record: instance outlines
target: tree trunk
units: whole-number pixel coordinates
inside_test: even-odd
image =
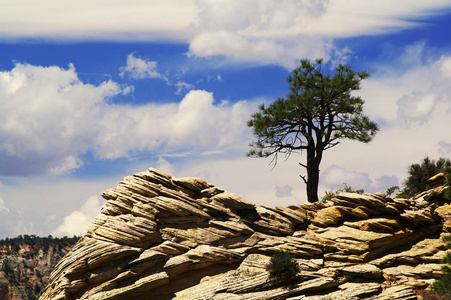
[[[319,167],[317,164],[313,164],[309,165],[308,163],[307,168],[307,176],[308,176],[306,189],[307,193],[307,198],[308,202],[317,202],[319,201],[318,197],[319,175]]]
[[[316,145],[312,138],[308,143],[307,152],[307,184],[306,182],[307,198],[308,202],[318,202],[319,200],[318,196],[319,176],[319,168],[322,157],[323,148],[320,148],[320,145]]]

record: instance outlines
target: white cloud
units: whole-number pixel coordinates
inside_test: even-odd
[[[275,197],[281,198],[288,197],[292,196],[292,193],[293,187],[292,187],[288,185],[283,185],[285,186],[277,186],[275,187],[276,191],[275,195],[277,196]]]
[[[446,157],[451,158],[451,143],[448,143],[441,141],[438,144],[439,151],[440,155],[442,155]]]
[[[395,176],[384,176],[373,179],[370,178],[369,173],[359,171],[349,170],[337,165],[330,165],[321,176],[321,187],[329,191],[335,191],[339,189],[343,189],[345,185],[356,190],[362,189],[366,192],[385,192],[387,188],[394,186],[399,186],[399,179]]]
[[[125,174],[116,175],[105,172],[101,178],[90,178],[86,180],[76,180],[72,178],[58,176],[41,176],[33,178],[15,177],[8,178],[8,184],[4,184],[0,191],[0,195],[4,200],[5,206],[8,210],[0,210],[0,238],[17,236],[21,234],[36,234],[42,236],[46,236],[50,234],[63,224],[65,218],[75,211],[80,211],[85,215],[94,216],[100,212],[100,207],[88,209],[92,211],[89,215],[85,209],[81,209],[89,198],[93,195],[100,195],[104,190],[116,186],[124,175],[136,172],[146,170],[141,168],[136,169],[125,170]],[[95,202],[91,200],[91,204]]]
[[[344,184],[348,185],[355,189],[360,189],[371,185],[371,181],[368,174],[362,172],[347,170],[341,167],[336,165],[332,165],[327,168],[325,172],[321,176],[321,185],[329,187],[333,190],[336,190],[340,188],[343,188]]]
[[[128,76],[133,79],[146,79],[159,78],[167,82],[168,82],[168,79],[157,71],[157,62],[146,59],[139,58],[134,56],[134,53],[127,55],[126,66],[120,68],[120,77]]]
[[[71,1],[43,0],[38,3],[28,0],[21,0],[4,4],[0,13],[1,26],[0,35],[6,38],[27,37],[25,38],[43,37],[51,39],[99,40],[122,40],[175,39],[181,39],[185,37],[188,28],[194,26],[200,9],[191,1],[181,0],[131,1],[123,2],[117,1],[113,2],[105,0],[95,1],[83,0]]]
[[[62,224],[52,232],[52,235],[60,237],[64,236],[83,235],[86,229],[93,220],[100,212],[102,205],[98,197],[89,197],[79,210],[74,211],[65,217]]]
[[[160,157],[156,163],[156,164],[155,168],[159,170],[168,174],[173,174],[174,172],[174,167],[166,160],[162,157]]]
[[[447,78],[451,78],[451,57],[449,57],[443,56],[440,60],[440,70],[443,77]]]
[[[193,89],[194,85],[184,82],[179,80],[175,82],[172,79],[170,80],[167,75],[161,74],[158,70],[158,62],[145,58],[139,58],[134,56],[134,53],[132,53],[127,56],[126,65],[120,68],[120,72],[119,74],[122,78],[126,77],[139,80],[146,79],[160,79],[164,81],[167,85],[176,87],[177,89],[175,94],[178,95],[182,93],[182,91]],[[133,87],[127,86],[123,88],[123,95],[133,91]]]
[[[190,42],[190,55],[194,56],[207,58],[220,55],[240,61],[269,64],[279,64],[285,67],[290,68],[294,67],[300,58],[307,58],[314,59],[319,57],[323,57],[329,60],[333,48],[330,39],[324,39],[320,37],[312,36],[304,36],[297,38],[296,42],[289,42],[283,43],[271,38],[263,38],[253,39],[236,32],[219,31],[217,32],[209,32],[198,35]]]
[[[178,88],[177,89],[176,94],[178,95],[182,93],[182,91],[192,89],[194,88],[194,85],[181,81],[179,81],[176,83],[172,85]]]
[[[2,197],[0,197],[0,213],[1,211],[8,212],[9,210],[6,206],[4,201]]]
[[[59,164],[55,167],[50,167],[50,173],[56,175],[64,174],[78,168],[83,164],[81,160],[79,158],[69,155],[71,156],[66,156],[63,161],[58,163]]]
[[[107,81],[95,86],[81,82],[73,66],[66,69],[18,64],[10,71],[0,72],[0,119],[4,120],[0,132],[0,160],[2,167],[0,171],[2,175],[16,175],[25,176],[44,173],[61,174],[69,172],[83,165],[81,154],[91,151],[99,158],[113,159],[128,156],[134,152],[141,151],[179,152],[192,151],[199,153],[242,145],[241,141],[251,133],[245,122],[258,103],[240,102],[233,104],[222,103],[216,104],[212,93],[200,90],[195,90],[188,92],[179,104],[149,104],[137,107],[111,104],[108,99],[122,93],[123,89],[115,82]]]
[[[256,107],[256,103],[252,103],[243,101],[233,104],[219,105],[214,105],[215,100],[212,93],[200,90],[191,90],[184,98],[178,107],[177,112],[172,115],[168,116],[167,120],[171,125],[170,132],[167,132],[169,137],[168,146],[173,147],[180,147],[183,145],[187,147],[196,148],[202,147],[204,149],[210,151],[232,146],[236,143],[242,143],[250,133],[246,125],[247,120],[252,112]]]
[[[154,151],[176,153],[189,151],[201,153],[207,151],[212,151],[217,149],[235,147],[235,144],[241,145],[244,138],[251,133],[246,126],[247,119],[257,104],[252,102],[239,102],[232,105],[221,106],[215,105],[212,93],[201,90],[193,90],[186,94],[179,105],[173,104],[158,105],[150,104],[145,106],[135,107],[126,106],[120,107],[110,107],[101,121],[107,129],[95,144],[96,151],[100,157],[109,158],[116,158],[125,156],[132,151]]]
[[[41,38],[71,40],[160,41],[182,42],[190,44],[190,53],[195,56],[206,57],[220,55],[237,60],[279,64],[291,68],[299,58],[315,58],[320,57],[336,59],[333,55],[343,53],[343,49],[335,49],[332,39],[386,33],[422,25],[422,23],[407,20],[419,20],[433,13],[451,7],[448,0],[421,1],[401,0],[395,2],[386,0],[378,1],[339,0],[335,1],[308,0],[304,1],[290,0],[277,1],[267,0],[253,0],[249,1],[229,0],[212,1],[208,0],[163,0],[142,2],[138,0],[123,2],[77,0],[73,1],[44,0],[39,2],[26,0],[21,0],[2,5],[0,13],[0,37],[4,39],[31,38]],[[27,10],[22,9],[27,4]]]
[[[409,123],[410,122],[418,122],[421,124],[427,121],[431,118],[431,112],[435,109],[437,101],[437,97],[435,93],[431,93],[427,94],[419,92],[414,92],[401,98],[397,101],[398,107],[398,118],[402,121]]]
[[[190,40],[190,53],[197,56],[206,57],[221,55],[238,60],[279,64],[291,68],[301,58],[313,59],[319,57],[340,61],[345,59],[348,51],[344,49],[338,49],[333,46],[333,39],[338,38],[378,34],[400,30],[421,25],[407,19],[421,18],[434,11],[450,6],[449,2],[445,0],[428,2],[414,1],[398,1],[394,4],[387,0],[375,2],[367,1],[348,0],[328,1],[279,1],[262,0],[245,2],[239,1],[199,1],[202,10],[199,23],[201,25]]]
[[[77,160],[77,155],[90,149],[94,144],[96,139],[102,131],[97,120],[101,118],[107,106],[107,99],[120,93],[121,89],[117,84],[111,81],[106,81],[97,86],[82,83],[78,78],[74,67],[70,65],[68,69],[62,69],[58,67],[45,67],[22,64],[17,64],[12,70],[0,72],[0,117],[2,124],[0,131],[0,158],[3,175],[20,175],[47,172],[60,173],[77,167],[82,163]]]

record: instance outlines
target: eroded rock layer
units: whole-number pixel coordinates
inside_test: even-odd
[[[87,229],[86,234],[54,269],[50,277],[50,283],[41,295],[40,300],[51,299],[136,299],[338,299],[417,299],[414,289],[427,287],[434,279],[440,276],[441,260],[446,250],[439,236],[449,229],[448,214],[451,210],[443,197],[445,188],[442,175],[434,179],[434,188],[412,199],[391,198],[381,194],[339,194],[328,204],[319,203],[272,208],[256,205],[198,178],[175,178],[154,169],[124,178],[117,187],[106,191],[102,195],[106,200],[101,212]],[[288,282],[282,283],[270,278],[265,266],[276,251],[287,251],[293,253],[301,271]]]

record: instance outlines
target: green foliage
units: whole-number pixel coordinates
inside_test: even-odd
[[[400,192],[397,196],[399,198],[409,199],[410,198],[409,194],[405,191],[405,188],[402,192],[401,190],[401,194]]]
[[[431,285],[431,289],[437,291],[440,295],[445,295],[451,299],[451,252],[447,251],[445,256],[442,261],[442,263],[448,264],[442,267],[443,276],[437,280]],[[443,170],[442,170],[445,175],[445,182],[448,188],[445,192],[445,198],[451,201],[451,164],[448,158],[443,165]],[[445,243],[448,250],[451,250],[451,235],[445,235],[442,239]]]
[[[443,276],[435,281],[430,287],[432,290],[436,291],[440,294],[443,295],[447,295],[451,297],[451,269],[449,265],[451,264],[451,252],[448,251],[444,258],[443,258],[442,262],[447,264],[449,264],[442,267]],[[442,239],[446,244],[446,248],[451,251],[451,235],[447,235],[442,238]]]
[[[428,158],[430,157],[425,157],[421,164],[413,164],[409,166],[408,173],[408,177],[404,184],[405,184],[404,192],[411,197],[418,193],[427,190],[427,180],[435,175],[443,171],[444,165],[447,159],[441,158],[436,161]]]
[[[322,201],[324,203],[331,200],[333,197],[339,194],[344,192],[348,193],[352,193],[363,194],[365,190],[361,189],[355,190],[351,187],[346,184],[348,183],[344,183],[344,187],[342,189],[338,189],[335,191],[327,191],[325,192],[325,196],[323,196]]]
[[[451,163],[449,159],[447,159],[443,166],[443,172],[445,175],[445,182],[448,187],[448,188],[445,192],[445,193],[444,197],[449,200],[451,200]]]
[[[50,235],[47,237],[41,237],[34,235],[20,235],[15,238],[7,238],[0,240],[0,246],[5,245],[10,245],[11,251],[16,252],[20,251],[20,246],[25,244],[32,246],[36,246],[40,248],[45,249],[50,246],[55,246],[59,247],[70,246],[74,244],[78,241],[80,237],[75,236],[71,237],[56,238]]]
[[[394,186],[387,188],[387,189],[385,193],[386,196],[390,196],[392,194],[397,190],[400,190],[399,186]]]
[[[295,276],[299,271],[299,266],[296,261],[293,260],[293,255],[287,252],[277,252],[271,257],[270,262],[266,265],[266,270],[270,272],[270,278],[275,280],[282,281],[287,280]]]
[[[253,114],[247,125],[252,128],[257,140],[250,144],[251,148],[247,155],[253,157],[272,157],[272,164],[277,164],[278,154],[284,154],[287,158],[293,152],[307,151],[306,164],[299,164],[307,170],[307,176],[301,176],[307,186],[307,196],[310,203],[318,200],[317,192],[319,180],[319,166],[322,159],[323,151],[338,145],[340,139],[351,139],[366,143],[371,141],[378,130],[378,125],[363,114],[363,99],[352,92],[360,89],[360,82],[370,76],[369,72],[357,72],[342,64],[336,67],[334,75],[328,74],[322,70],[323,60],[319,59],[312,63],[307,60],[301,60],[300,67],[294,70],[287,80],[290,85],[289,92],[285,98],[279,98],[267,107],[261,105],[258,112]]]

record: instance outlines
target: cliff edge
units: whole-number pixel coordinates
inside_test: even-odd
[[[381,194],[342,194],[335,196],[330,204],[317,203],[295,206],[271,208],[253,204],[201,179],[193,178],[174,178],[153,168],[124,178],[116,188],[109,189],[102,194],[106,201],[100,213],[87,229],[86,234],[56,266],[50,276],[48,285],[41,294],[39,300],[76,299],[102,300],[111,299],[292,299],[417,299],[415,289],[424,288],[440,276],[441,260],[445,253],[445,248],[439,237],[450,230],[448,215],[451,210],[443,195],[446,188],[442,174],[431,180],[433,188],[411,199],[391,198]],[[287,283],[270,278],[265,267],[274,252],[287,251],[293,253],[301,271]]]

